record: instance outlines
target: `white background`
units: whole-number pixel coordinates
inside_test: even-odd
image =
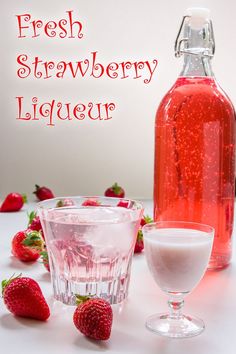
[[[10,191],[26,192],[33,199],[32,191],[35,183],[47,185],[53,189],[57,195],[94,194],[102,194],[106,187],[117,181],[124,186],[129,197],[151,197],[153,184],[154,119],[156,109],[162,97],[174,82],[181,68],[182,59],[175,59],[173,47],[182,17],[189,6],[204,6],[210,8],[214,27],[216,42],[216,53],[213,62],[213,68],[219,83],[236,104],[235,75],[236,52],[235,27],[236,1],[232,0],[219,1],[155,0],[126,0],[36,1],[24,1],[12,0],[1,2],[1,29],[1,86],[0,166],[1,170],[0,187],[0,198]],[[147,86],[140,80],[128,79],[124,80],[98,79],[89,79],[38,80],[31,78],[24,80],[17,78],[16,56],[24,52],[32,57],[36,55],[48,60],[83,60],[92,51],[97,51],[102,63],[158,59],[159,63],[153,79]],[[15,96],[23,96],[28,103],[34,95],[44,102],[54,98],[62,102],[114,101],[117,107],[111,120],[104,122],[90,121],[60,122],[54,127],[49,127],[43,122],[16,121],[17,107]],[[66,10],[74,10],[74,17],[84,24],[84,38],[81,42],[74,39],[57,40],[43,37],[36,38],[17,39],[17,14],[30,13],[33,19],[58,20],[66,16]]]

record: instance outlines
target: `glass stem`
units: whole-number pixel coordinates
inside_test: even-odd
[[[184,304],[184,300],[183,299],[179,300],[175,300],[172,299],[168,300],[168,304],[170,313],[170,318],[175,319],[179,319],[183,316],[182,314],[182,310],[181,310]]]

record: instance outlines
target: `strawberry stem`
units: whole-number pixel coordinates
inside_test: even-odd
[[[64,205],[63,200],[59,200],[56,205],[57,208],[63,207]]]
[[[121,188],[116,181],[112,186],[112,189],[115,194],[118,195],[120,194]]]
[[[36,184],[35,185],[36,190],[32,193],[34,194],[38,194],[37,193],[40,188],[40,186]]]
[[[144,221],[145,219],[146,224],[154,222],[153,221],[153,220],[149,215],[145,215],[147,216],[144,216]]]
[[[33,212],[27,213],[28,219],[29,217],[28,223],[28,227],[32,222],[33,220],[37,215],[35,211],[31,211]]]
[[[137,240],[139,242],[143,240],[143,233],[141,229],[139,231],[138,229]]]
[[[80,305],[89,300],[93,297],[93,295],[89,295],[91,294],[83,296],[78,294],[75,294],[76,300],[76,304],[79,305]]]
[[[42,239],[41,232],[39,231],[33,231],[26,233],[26,238],[22,241],[23,245],[39,250],[43,250],[44,246],[44,240]]]
[[[6,288],[12,281],[16,279],[21,277],[22,275],[22,273],[18,274],[20,275],[15,276],[15,272],[8,280],[6,279],[2,280],[1,284],[2,288],[2,295],[3,295]]]
[[[44,251],[40,252],[40,254],[42,258],[44,263],[48,263],[48,253],[45,249]]]
[[[22,199],[24,204],[28,202],[27,195],[25,194],[20,195],[22,196]]]

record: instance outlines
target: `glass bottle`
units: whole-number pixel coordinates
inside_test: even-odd
[[[215,238],[209,268],[213,269],[222,268],[228,265],[231,258],[235,184],[234,186],[235,133],[235,112],[231,101],[217,83],[211,68],[211,60],[214,54],[215,48],[213,30],[208,10],[204,9],[191,9],[190,15],[184,17],[175,44],[175,57],[184,56],[184,65],[181,74],[171,89],[162,100],[156,113],[155,134],[154,198],[154,221],[191,221],[208,224],[215,228]]]

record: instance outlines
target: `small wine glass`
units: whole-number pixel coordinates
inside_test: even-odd
[[[154,314],[146,320],[146,327],[150,330],[164,336],[175,338],[182,338],[195,336],[199,334],[204,330],[205,326],[203,321],[195,317],[187,316],[182,313],[182,309],[184,302],[184,298],[199,282],[203,276],[207,268],[211,253],[214,235],[214,229],[210,226],[193,222],[171,221],[161,221],[156,223],[146,224],[143,228],[146,260],[153,277],[162,291],[168,295],[169,313]]]

